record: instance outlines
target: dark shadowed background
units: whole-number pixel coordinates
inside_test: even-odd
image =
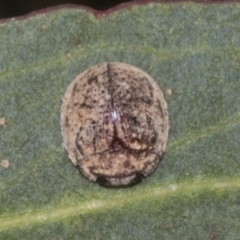
[[[72,4],[83,5],[96,9],[100,10],[104,10],[124,2],[132,2],[128,0],[70,0],[72,1],[66,0],[40,0],[36,1],[30,0],[0,0],[0,18],[6,18],[19,16],[24,15],[31,12],[53,6],[55,6],[63,4]]]

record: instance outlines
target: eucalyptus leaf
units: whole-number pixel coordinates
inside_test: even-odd
[[[240,239],[240,68],[240,3],[218,4],[178,3],[165,4],[151,3],[146,5],[134,4],[110,13],[96,16],[89,10],[78,8],[62,8],[20,19],[5,21],[0,24],[0,116],[1,120],[0,131],[0,239],[182,239]],[[104,188],[85,179],[73,165],[62,145],[62,138],[60,130],[60,108],[64,92],[74,77],[89,67],[107,61],[124,62],[135,66],[145,71],[154,78],[164,94],[169,108],[170,133],[166,152],[156,171],[139,185],[129,188],[110,189]]]

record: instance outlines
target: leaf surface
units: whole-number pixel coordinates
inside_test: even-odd
[[[240,7],[239,3],[206,5],[194,3],[178,3],[166,4],[152,3],[145,5],[133,5],[100,17],[84,9],[64,8],[18,20],[2,22],[0,28],[0,118],[5,118],[5,124],[0,125],[0,239],[195,239],[239,239],[240,233],[240,136]],[[139,67],[151,75],[156,81],[162,90],[168,103],[170,119],[170,130],[167,150],[157,170],[139,185],[124,189],[109,189],[101,187],[85,179],[71,163],[62,145],[59,120],[61,101],[66,88],[76,75],[93,65],[108,61],[120,61]],[[8,160],[9,166],[5,165],[3,160]]]

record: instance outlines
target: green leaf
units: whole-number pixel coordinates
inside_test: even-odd
[[[180,3],[166,4],[153,3],[145,5],[133,5],[100,17],[84,9],[65,8],[17,20],[11,20],[0,23],[0,117],[5,119],[0,126],[0,239],[176,239],[239,239],[240,233],[240,96],[240,9],[239,3],[206,5],[193,3]],[[168,146],[162,161],[157,170],[139,185],[124,189],[109,189],[101,187],[85,179],[72,164],[63,148],[59,120],[61,101],[66,88],[73,78],[88,67],[106,61],[118,61],[135,65],[148,73],[156,80],[163,92],[168,103],[170,119],[170,130]]]

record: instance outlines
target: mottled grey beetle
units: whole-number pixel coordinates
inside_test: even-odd
[[[86,70],[75,78],[69,86],[64,96],[61,111],[61,127],[64,143],[70,158],[74,165],[78,167],[85,177],[92,181],[96,181],[105,186],[117,186],[130,185],[140,181],[142,177],[145,177],[154,171],[166,147],[169,127],[167,104],[160,89],[153,79],[147,74],[141,70],[135,67],[124,63],[114,62],[98,64]]]

